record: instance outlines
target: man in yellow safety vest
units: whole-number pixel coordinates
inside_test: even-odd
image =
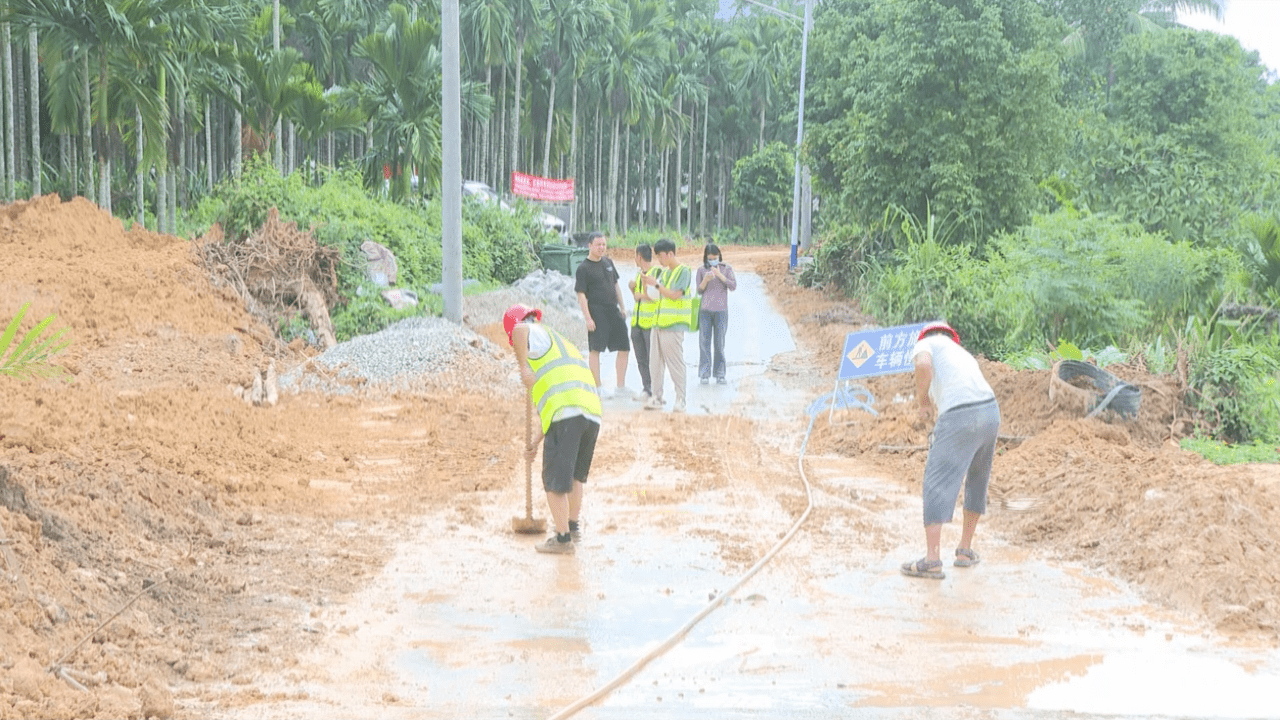
[[[653,252],[650,244],[644,243],[636,247],[635,258],[639,271],[636,277],[629,281],[628,286],[632,293],[635,305],[632,315],[632,325],[630,334],[633,353],[642,382],[642,389],[635,399],[646,401],[652,397],[652,389],[650,363],[651,331],[656,324],[659,301],[659,296],[654,288],[642,282],[642,276],[647,275],[657,280],[663,269],[653,262]]]
[[[653,376],[653,396],[645,405],[646,409],[662,410],[664,406],[663,394],[664,370],[670,372],[677,397],[672,412],[682,413],[686,411],[685,364],[683,354],[684,335],[691,327],[692,302],[691,295],[692,273],[688,267],[676,262],[674,241],[663,239],[655,243],[653,249],[663,270],[659,279],[642,275],[642,281],[657,290],[660,296],[656,324],[652,334],[650,371]]]
[[[541,553],[573,554],[580,535],[579,518],[587,480],[601,423],[602,409],[593,374],[578,349],[558,332],[540,323],[541,310],[513,304],[504,314],[503,325],[516,356],[522,381],[530,391],[530,399],[540,418],[541,433],[526,450],[531,463],[544,439],[542,478],[555,528],[555,536],[534,547]]]

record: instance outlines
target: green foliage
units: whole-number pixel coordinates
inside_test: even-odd
[[[1228,465],[1250,463],[1280,463],[1280,450],[1274,444],[1256,441],[1251,444],[1232,445],[1211,439],[1196,437],[1189,437],[1181,440],[1179,444],[1183,450],[1195,453],[1218,465]]]
[[[1004,362],[1014,368],[1044,370],[1051,368],[1059,360],[1073,360],[1093,363],[1099,367],[1105,367],[1110,364],[1123,363],[1128,359],[1128,355],[1114,346],[1108,346],[1100,350],[1081,349],[1072,343],[1060,340],[1057,346],[1046,352],[1039,351],[1030,348],[1024,351],[1006,356]]]
[[[1115,86],[1109,104],[1077,110],[1071,175],[1074,184],[1080,187],[1082,204],[1095,212],[1108,212],[1140,222],[1147,230],[1167,232],[1173,240],[1191,240],[1201,245],[1220,246],[1233,240],[1233,218],[1258,192],[1262,153],[1255,110],[1259,107],[1260,71],[1255,59],[1244,52],[1236,40],[1211,33],[1180,30],[1132,35],[1123,40],[1115,57]]]
[[[1253,214],[1244,216],[1241,220],[1241,225],[1249,234],[1251,241],[1250,246],[1243,256],[1253,265],[1255,271],[1261,278],[1264,284],[1259,290],[1264,294],[1269,294],[1273,297],[1280,296],[1280,214],[1265,215]]]
[[[38,377],[72,380],[64,368],[51,362],[51,358],[69,345],[69,339],[58,342],[67,329],[62,328],[40,339],[57,316],[50,314],[25,333],[17,345],[10,350],[30,303],[22,306],[0,336],[0,374],[17,378]]]
[[[194,211],[192,228],[198,231],[203,223],[218,221],[227,229],[227,238],[243,238],[262,224],[270,207],[278,207],[282,220],[297,222],[301,228],[314,226],[313,234],[319,244],[340,248],[343,259],[338,278],[339,305],[330,311],[338,340],[376,331],[403,317],[432,311],[431,285],[440,282],[442,270],[442,242],[440,201],[399,203],[366,194],[359,173],[355,169],[327,172],[322,185],[312,188],[299,173],[281,179],[268,161],[249,161],[240,180],[223,183]],[[538,225],[533,209],[521,203],[511,210],[473,200],[464,203],[463,242],[463,276],[485,282],[509,283],[527,274],[537,263],[533,248],[546,237]],[[396,256],[398,274],[396,286],[417,292],[420,304],[416,310],[394,311],[366,281],[364,256],[359,247],[367,239],[385,246]]]
[[[885,234],[865,230],[855,223],[843,223],[830,226],[816,242],[811,252],[814,261],[807,265],[797,280],[806,287],[825,285],[849,294],[856,288],[869,268],[869,259],[880,255],[876,251],[876,240]]]
[[[1049,216],[1037,216],[1032,225],[994,239],[998,254],[1008,265],[1008,275],[1020,288],[1028,322],[1017,345],[1049,338],[1066,338],[1082,347],[1112,344],[1142,331],[1161,328],[1171,319],[1180,324],[1188,315],[1213,311],[1239,262],[1227,251],[1195,248],[1188,243],[1170,243],[1133,225],[1120,223],[1099,216],[1073,217],[1063,211]]]
[[[1009,351],[1010,328],[1019,327],[1018,308],[1025,306],[1016,295],[1016,284],[1008,282],[1001,265],[986,263],[974,257],[968,245],[941,245],[934,238],[912,239],[903,247],[894,251],[891,263],[871,259],[863,275],[862,308],[886,324],[902,324],[943,318],[958,330],[967,348],[990,357],[1001,357]]]
[[[1274,347],[1262,347],[1245,343],[1232,343],[1218,349],[1199,353],[1194,356],[1190,384],[1195,390],[1194,405],[1204,413],[1202,428],[1214,437],[1235,443],[1249,443],[1255,441],[1274,443],[1280,441],[1280,385],[1275,378],[1280,366]]]
[[[810,49],[812,114],[806,118],[806,153],[829,199],[853,209],[855,218],[866,223],[891,205],[926,218],[930,200],[941,216],[951,212],[978,219],[987,229],[1009,229],[1026,220],[1040,199],[1038,184],[1056,164],[1063,146],[1060,105],[1060,24],[1048,21],[1031,0],[905,0],[889,3],[860,0],[834,0],[821,6]]]
[[[732,172],[731,201],[758,217],[776,215],[790,208],[794,181],[794,155],[784,143],[776,142],[767,145],[759,152],[740,158],[735,164]]]
[[[440,315],[443,310],[441,298],[429,292],[419,292],[419,303],[417,307],[398,310],[391,307],[379,294],[383,288],[364,282],[349,296],[339,312],[334,313],[332,317],[336,339],[340,342],[348,340],[353,337],[377,332],[404,318],[425,315]]]

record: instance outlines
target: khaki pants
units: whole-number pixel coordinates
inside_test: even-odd
[[[675,388],[677,406],[684,407],[686,392],[686,369],[683,356],[683,342],[686,333],[684,329],[654,328],[651,336],[650,359],[650,373],[652,378],[653,398],[663,402],[664,370],[669,371]]]

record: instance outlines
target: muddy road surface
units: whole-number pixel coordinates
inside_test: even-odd
[[[210,704],[210,716],[233,718],[346,718],[560,717],[611,682],[620,686],[570,716],[583,718],[1078,717],[1276,717],[1280,653],[1228,642],[1198,618],[1152,605],[1118,579],[1075,563],[1051,560],[988,527],[979,531],[983,563],[970,569],[949,568],[943,582],[902,577],[897,565],[920,554],[919,500],[899,479],[882,477],[857,459],[809,454],[802,474],[797,460],[809,407],[834,375],[800,364],[791,335],[756,274],[742,271],[731,309],[729,385],[698,385],[696,337],[685,339],[690,414],[646,411],[630,398],[607,399],[605,426],[583,513],[585,537],[574,557],[539,556],[530,537],[512,534],[510,520],[523,511],[523,467],[512,467],[509,486],[459,499],[455,505],[421,515],[378,575],[345,602],[303,609],[296,632],[317,635],[317,643],[288,671],[260,675],[253,684],[270,700],[229,710]],[[812,510],[792,540],[727,599],[722,595],[793,527],[812,495]],[[654,656],[660,645],[716,600],[722,601],[671,648]],[[535,516],[546,517],[545,503],[535,495]],[[608,390],[612,356],[601,362]],[[943,543],[954,542],[958,527],[947,527]],[[632,365],[628,385],[640,385]]]

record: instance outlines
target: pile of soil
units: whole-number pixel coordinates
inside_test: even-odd
[[[984,373],[997,395],[1002,416],[1001,437],[990,490],[989,524],[1048,554],[1103,569],[1144,589],[1154,601],[1205,615],[1225,632],[1280,641],[1280,464],[1256,464],[1220,467],[1178,448],[1189,412],[1183,405],[1184,388],[1176,376],[1150,374],[1139,357],[1126,364],[1107,366],[1107,371],[1142,390],[1138,417],[1129,420],[1110,413],[1088,420],[1080,408],[1049,400],[1050,371],[1017,371],[1001,363],[979,359]],[[825,412],[815,422],[808,452],[855,456],[918,492],[931,428],[918,419],[911,374],[867,378],[862,384],[873,394],[878,417],[859,411],[839,411],[831,425]],[[836,369],[846,334],[882,324],[860,313],[856,301],[797,286],[782,259],[756,264],[800,344],[815,355],[815,366]]]
[[[0,377],[0,672],[0,718],[173,716],[176,706],[200,701],[200,682],[246,682],[256,669],[240,661],[245,646],[258,648],[259,665],[287,664],[307,638],[271,630],[295,627],[300,608],[342,597],[380,567],[386,549],[421,503],[440,503],[506,482],[520,455],[516,443],[494,443],[492,437],[520,437],[523,421],[487,397],[458,393],[366,399],[287,394],[276,407],[251,407],[230,391],[267,366],[265,347],[282,349],[232,290],[211,282],[188,241],[139,229],[125,231],[120,222],[81,198],[65,202],[53,195],[0,208],[0,322],[6,323],[28,302],[24,331],[52,312],[72,344],[57,358],[71,372],[71,382]],[[282,372],[308,359],[284,350],[274,357]]]

